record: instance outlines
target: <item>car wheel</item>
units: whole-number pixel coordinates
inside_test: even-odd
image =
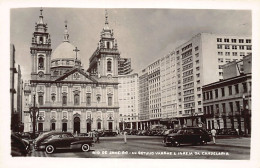
[[[55,149],[53,145],[47,145],[45,149],[46,153],[51,154],[53,153]]]
[[[90,150],[90,146],[87,144],[83,144],[81,148],[83,152],[86,152]]]
[[[179,147],[180,145],[181,144],[177,141],[174,141],[174,145],[175,147]]]
[[[204,140],[201,140],[200,144],[203,145],[207,144],[208,143]]]

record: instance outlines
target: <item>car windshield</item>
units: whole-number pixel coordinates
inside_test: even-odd
[[[46,132],[44,133],[43,133],[36,138],[35,141],[39,140],[40,139],[46,135],[47,135],[51,132]]]

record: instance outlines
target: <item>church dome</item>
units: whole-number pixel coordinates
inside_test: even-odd
[[[52,60],[55,59],[76,59],[80,60],[80,57],[78,52],[77,54],[77,59],[76,57],[76,53],[75,51],[76,47],[70,43],[68,42],[64,42],[60,44],[54,51],[52,55]]]

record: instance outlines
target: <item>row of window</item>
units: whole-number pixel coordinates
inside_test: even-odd
[[[241,50],[244,50],[246,46],[246,50],[252,50],[252,46],[251,45],[245,46],[241,46],[243,45],[239,46],[240,51]],[[224,45],[225,50],[226,49],[230,49],[230,45],[226,45],[218,44],[217,47],[217,49],[222,49]],[[237,46],[236,45],[232,45],[232,49],[235,50],[237,50]]]
[[[203,92],[203,100],[209,100],[213,99],[213,92],[214,92],[214,93],[216,100],[219,96],[219,90],[222,92],[220,92],[222,97],[226,96],[226,92],[224,86],[223,88],[217,89],[214,90],[214,91],[211,91]],[[236,85],[232,85],[228,86],[228,95],[239,94],[240,92],[239,88],[239,84],[234,84]],[[245,81],[243,84],[242,82],[243,93],[247,93],[248,91],[247,83]],[[233,89],[234,87],[234,91]]]
[[[74,105],[79,105],[80,103],[80,95],[78,94],[74,94]],[[39,105],[43,105],[44,103],[43,99],[44,101],[43,95],[39,95],[38,97],[38,101]],[[86,99],[86,103],[89,107],[91,104],[91,95],[89,94],[88,93]],[[64,95],[63,93],[62,98],[62,105],[67,105],[67,95]],[[112,106],[112,96],[108,96],[108,106]],[[51,99],[54,103],[56,100],[56,95],[52,95],[51,98]],[[97,96],[97,101],[99,104],[101,100],[101,96]]]
[[[207,114],[221,114],[219,113],[225,114],[230,112],[230,115],[235,115],[234,112],[236,112],[240,113],[241,111],[242,108],[243,110],[242,103],[239,102],[241,101],[234,101],[236,102],[231,102],[218,104],[206,106],[202,107],[204,108],[204,113]],[[249,101],[245,100],[245,104],[249,103],[247,102]],[[237,108],[235,109],[234,110],[234,105]],[[228,106],[228,111],[227,109]]]
[[[235,39],[231,39],[231,43],[236,43],[238,41],[240,43],[244,43],[244,39],[237,39],[239,40]],[[230,39],[228,38],[224,38],[224,42],[229,43],[230,41]],[[246,43],[251,43],[251,39],[246,39],[246,41],[245,39]],[[222,42],[222,38],[217,38],[217,42]]]

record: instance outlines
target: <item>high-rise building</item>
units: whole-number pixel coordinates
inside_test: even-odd
[[[139,95],[138,88],[138,76],[137,72],[132,74],[126,75],[120,75],[118,76],[119,88],[118,87],[119,107],[120,105],[119,112],[120,130],[123,130],[127,128],[133,129],[137,129],[138,128],[137,121],[139,121],[139,116],[138,99]]]
[[[125,75],[129,74],[134,70],[132,69],[131,68],[131,59],[129,58],[120,58],[118,64],[118,74],[121,75]]]
[[[200,123],[201,117],[203,115],[202,104],[203,106],[202,93],[202,86],[210,83],[218,81],[223,79],[223,64],[233,61],[240,60],[246,55],[251,53],[252,51],[251,37],[247,36],[237,36],[221,35],[204,33],[200,33],[185,43],[176,48],[176,52],[177,86],[177,97],[178,103],[177,110],[181,125],[193,125],[193,120],[196,120],[196,123]]]

